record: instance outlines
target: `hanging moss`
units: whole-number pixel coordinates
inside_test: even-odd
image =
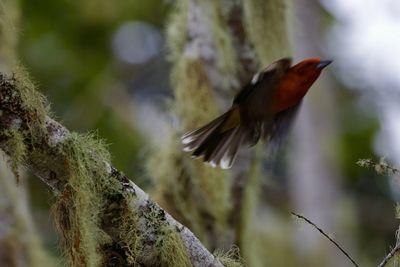
[[[17,32],[16,27],[19,22],[20,13],[18,1],[12,0],[2,0],[0,7],[0,57],[0,70],[1,72],[9,74],[10,70],[10,66],[14,64],[17,57],[16,55],[18,42],[18,36]]]
[[[241,258],[239,250],[237,247],[234,247],[229,250],[225,252],[221,251],[216,251],[215,253],[215,257],[226,267],[242,267],[246,266],[243,258]]]
[[[189,155],[183,153],[179,141],[180,136],[172,131],[169,140],[162,148],[156,148],[156,153],[149,159],[147,168],[149,175],[157,180],[158,201],[179,220],[186,224],[205,244],[215,244],[216,240],[223,235],[226,224],[229,207],[229,182],[226,178],[226,173],[218,169],[214,169],[205,165],[201,162],[190,159]],[[175,104],[172,111],[180,118],[184,129],[192,129],[212,119],[217,113],[212,91],[200,60],[190,59],[183,57],[174,69],[173,78],[175,85]]]
[[[291,54],[289,44],[288,23],[287,19],[288,9],[288,0],[243,0],[243,5],[247,34],[254,48],[262,68],[272,63],[271,62],[283,57],[287,57]]]
[[[123,213],[120,219],[114,222],[119,225],[119,237],[121,241],[121,245],[126,252],[127,262],[133,266],[137,266],[137,260],[143,250],[143,237],[140,233],[138,229],[139,220],[139,216],[136,210],[129,209]],[[127,196],[127,203],[129,200],[132,196]]]
[[[179,59],[182,55],[187,39],[187,26],[188,14],[189,0],[182,0],[176,1],[175,8],[171,12],[171,14],[168,19],[168,23],[167,32],[168,40],[167,44],[169,53],[168,52],[168,57],[171,61],[175,61]]]
[[[30,80],[27,74],[23,68],[19,66],[14,68],[12,77],[7,77],[0,75],[2,90],[2,105],[0,110],[0,114],[16,113],[19,119],[14,121],[14,125],[10,125],[10,129],[1,132],[1,136],[6,139],[7,147],[9,149],[11,168],[17,179],[18,179],[17,165],[21,165],[25,163],[27,153],[27,146],[25,138],[29,135],[30,143],[36,142],[34,140],[38,138],[40,129],[44,127],[44,119],[48,109],[45,106],[45,99],[43,95],[35,90],[35,86]],[[22,128],[20,124],[25,125]]]
[[[217,116],[218,112],[212,91],[206,74],[204,70],[203,64],[200,59],[191,59],[183,57],[179,62],[177,62],[172,74],[172,80],[175,90],[175,103],[171,110],[182,120],[182,128],[185,130],[190,130],[208,121]]]
[[[67,258],[69,264],[75,266],[96,266],[103,265],[105,260],[100,248],[110,246],[112,241],[108,235],[101,230],[102,216],[106,212],[103,207],[109,200],[118,199],[123,192],[119,182],[115,179],[111,178],[107,172],[105,162],[109,162],[110,157],[102,141],[98,140],[93,134],[79,135],[75,133],[60,147],[66,158],[65,164],[71,176],[65,189],[59,197],[54,209],[58,229],[61,235]],[[161,266],[190,266],[190,259],[184,246],[176,230],[167,225],[164,213],[158,214],[149,203],[146,211],[137,211],[128,206],[117,201],[119,212],[113,211],[114,217],[113,223],[118,229],[119,237],[121,241],[119,245],[124,249],[128,264],[139,267],[138,258],[149,258],[147,245],[154,237],[155,254],[151,256],[155,264],[161,264]],[[146,228],[155,230],[151,233],[138,231],[142,223],[146,223]],[[129,203],[130,196],[125,195],[123,203]]]
[[[11,156],[9,160],[10,167],[12,172],[16,178],[18,184],[20,177],[18,171],[18,166],[22,164],[23,164],[24,160],[26,156],[26,147],[24,144],[24,139],[21,133],[18,131],[14,129],[10,129],[3,132],[4,136],[6,136],[7,140],[6,145],[8,148],[9,152]]]
[[[65,155],[65,165],[70,175],[67,186],[58,199],[53,209],[56,220],[56,225],[61,235],[63,244],[70,264],[74,266],[97,266],[101,261],[101,256],[98,252],[99,247],[111,241],[105,233],[100,230],[100,221],[103,207],[106,201],[105,196],[111,196],[121,192],[120,184],[114,179],[110,179],[106,169],[106,162],[110,162],[110,156],[103,142],[101,141],[92,134],[80,135],[74,133],[60,146],[60,152]]]
[[[27,110],[35,110],[39,118],[42,118],[49,113],[49,108],[46,103],[46,99],[43,94],[36,90],[36,84],[34,83],[26,69],[21,65],[17,65],[14,69],[13,74],[14,72],[14,77],[16,84],[16,86],[19,90],[22,101]]]
[[[17,113],[22,118],[22,122],[17,121],[8,131],[2,131],[1,135],[7,143],[7,152],[12,155],[12,164],[16,166],[26,158],[35,158],[36,162],[48,161],[48,156],[55,154],[60,159],[63,171],[62,175],[66,180],[60,182],[65,183],[62,188],[58,187],[61,191],[57,196],[57,200],[53,208],[57,228],[59,232],[67,263],[71,266],[96,266],[108,264],[104,248],[115,246],[107,233],[103,232],[105,214],[116,199],[123,199],[126,205],[117,205],[118,209],[122,209],[116,219],[118,223],[116,226],[120,235],[122,250],[122,257],[127,258],[128,263],[134,266],[138,264],[136,259],[146,257],[146,252],[144,244],[148,239],[147,233],[139,232],[139,217],[147,223],[154,224],[154,236],[156,244],[155,265],[160,261],[164,262],[163,266],[190,266],[189,257],[176,229],[169,229],[164,218],[152,217],[151,213],[140,214],[126,206],[130,198],[125,195],[120,182],[114,177],[110,177],[108,164],[110,156],[104,143],[93,134],[81,134],[71,133],[61,142],[50,147],[43,143],[43,133],[47,131],[44,125],[46,111],[43,98],[40,94],[32,93],[32,98],[28,98],[34,85],[28,81],[18,81],[14,78],[2,81],[2,99],[3,107],[7,113]]]
[[[156,188],[156,192],[153,194],[156,202],[161,204],[168,212],[181,222],[190,227],[190,229],[200,236],[203,236],[204,233],[200,224],[201,220],[197,209],[192,209],[196,204],[190,196],[193,189],[193,185],[187,171],[182,165],[183,161],[179,144],[175,141],[179,137],[170,133],[170,138],[168,138],[167,143],[161,149],[157,148],[148,159],[146,168],[149,176],[157,180],[158,187]]]
[[[233,45],[233,39],[227,23],[227,19],[223,11],[226,7],[222,1],[210,0],[199,1],[199,5],[203,8],[204,13],[204,20],[208,27],[211,33],[213,44],[215,47],[216,57],[216,61],[214,64],[220,73],[220,78],[222,78],[222,82],[221,84],[222,88],[229,92],[234,86],[237,86],[237,76],[242,70],[241,66],[238,61],[236,51]]]
[[[224,10],[225,6],[221,1],[208,0],[204,1],[197,1],[181,0],[176,2],[176,7],[169,19],[169,25],[167,29],[169,57],[172,61],[177,62],[186,55],[188,42],[190,45],[190,55],[204,61],[203,64],[208,64],[207,74],[209,75],[208,79],[212,78],[214,84],[218,89],[229,93],[238,85],[237,77],[242,69],[238,61],[232,36],[228,29],[227,20]]]
[[[163,225],[160,229],[160,235],[157,241],[157,245],[160,252],[160,266],[173,267],[177,266],[188,267],[192,267],[188,252],[183,243],[176,229],[171,228],[173,227],[167,225]]]

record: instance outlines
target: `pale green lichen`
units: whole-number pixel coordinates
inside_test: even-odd
[[[169,224],[166,219],[166,213],[160,209],[152,202],[148,202],[145,206],[139,207],[137,211],[130,210],[121,217],[120,236],[124,248],[128,253],[128,263],[134,266],[143,266],[138,263],[138,258],[145,259],[144,265],[157,266],[173,267],[177,266],[188,267],[192,266],[188,249],[184,244],[180,236],[177,228]],[[149,250],[149,246],[153,247]]]
[[[195,161],[182,152],[182,148],[178,142],[180,136],[172,131],[168,140],[163,148],[158,148],[148,162],[148,172],[151,177],[157,179],[158,187],[158,199],[167,210],[181,220],[206,244],[210,244],[210,229],[206,229],[209,223],[214,232],[211,238],[215,238],[215,235],[222,236],[227,222],[227,214],[230,206],[229,201],[229,181],[226,174],[222,171],[205,165],[200,161]],[[188,59],[183,57],[176,65],[174,69],[173,78],[175,85],[175,104],[171,109],[181,120],[183,128],[187,130],[197,127],[212,119],[217,113],[214,97],[206,76],[202,68],[201,60]]]
[[[121,240],[122,247],[126,252],[127,262],[134,266],[139,266],[137,260],[138,256],[142,253],[143,247],[143,238],[138,230],[139,216],[136,210],[129,210],[121,217],[121,221],[117,223],[119,223],[120,232],[119,233],[119,237]],[[131,198],[131,196],[127,196],[127,202]]]
[[[22,65],[18,64],[13,69],[13,79],[15,83],[15,87],[18,89],[18,93],[22,101],[23,107],[30,113],[32,113],[30,119],[27,123],[34,124],[42,124],[46,115],[50,115],[50,109],[45,97],[43,94],[36,90],[36,85],[30,77],[28,72]]]
[[[106,201],[105,197],[118,193],[121,187],[115,179],[110,179],[105,163],[110,161],[110,156],[103,142],[97,138],[92,134],[80,135],[72,133],[68,140],[63,143],[59,151],[65,155],[65,166],[69,173],[69,180],[65,190],[59,197],[54,209],[57,227],[60,231],[67,254],[69,263],[73,265],[98,266],[102,259],[98,252],[101,245],[110,242],[109,238],[105,233],[100,230],[101,216]]]
[[[18,40],[18,36],[17,32],[16,27],[19,21],[20,14],[18,1],[12,0],[4,0],[0,2],[0,41],[0,71],[3,73],[9,74],[10,68],[15,62],[17,50]]]
[[[172,133],[164,147],[152,153],[147,162],[147,171],[150,177],[157,180],[158,185],[155,192],[152,194],[156,202],[161,205],[165,209],[176,219],[190,228],[203,243],[207,245],[206,232],[202,223],[203,218],[198,206],[198,202],[195,195],[198,190],[193,183],[193,180],[184,165],[189,164],[183,158],[180,145],[175,140],[180,137]]]
[[[182,55],[187,39],[187,26],[188,14],[189,0],[181,0],[177,1],[168,19],[168,25],[166,35],[167,33],[168,40],[167,44],[169,53],[168,58],[172,61],[179,59]]]
[[[6,145],[8,148],[10,156],[9,162],[11,169],[11,170],[16,178],[17,182],[19,182],[19,178],[20,178],[18,171],[18,169],[19,165],[23,164],[24,161],[26,156],[26,147],[24,143],[24,138],[23,136],[18,130],[14,129],[10,129],[3,132],[3,135],[7,138]]]
[[[217,57],[215,64],[221,75],[223,88],[230,89],[237,84],[236,80],[238,75],[242,70],[237,58],[235,47],[233,45],[233,40],[227,24],[227,19],[223,11],[224,7],[222,1],[208,0],[206,1],[199,1],[199,5],[203,7],[205,15],[204,21],[209,25],[207,25],[210,30]]]
[[[2,76],[4,96],[2,109],[1,113],[14,113],[18,118],[10,125],[10,129],[6,130],[1,133],[6,138],[6,142],[9,149],[11,167],[11,168],[18,179],[17,165],[23,165],[26,158],[27,150],[26,138],[28,138],[32,145],[40,135],[40,131],[44,126],[44,119],[47,113],[47,109],[45,106],[45,99],[42,94],[35,90],[35,86],[30,80],[25,70],[21,67],[16,67],[13,72],[14,73],[12,77],[8,77]],[[31,149],[36,149],[33,145]]]
[[[113,223],[118,230],[119,244],[125,252],[124,256],[129,264],[133,266],[140,266],[138,259],[146,256],[145,246],[149,232],[156,237],[154,263],[163,266],[190,266],[190,259],[184,246],[176,230],[166,224],[164,213],[153,208],[151,202],[146,210],[140,213],[124,203],[128,203],[135,196],[124,193],[118,180],[110,177],[105,164],[111,160],[103,142],[91,134],[85,135],[80,135],[73,133],[64,143],[59,150],[66,156],[65,166],[69,172],[69,179],[64,191],[60,194],[54,208],[57,226],[61,235],[68,264],[75,266],[98,266],[105,261],[100,249],[112,243],[111,237],[101,230],[102,216],[105,206],[114,196],[119,197],[123,196],[123,203],[118,202],[118,213],[113,215]],[[145,220],[146,232],[139,232],[143,229],[139,220]]]
[[[246,266],[245,263],[244,259],[240,256],[240,252],[238,247],[232,247],[231,249],[225,252],[221,250],[217,250],[214,254],[217,259],[226,267],[242,267]]]
[[[175,9],[170,17],[167,32],[168,40],[167,44],[169,49],[169,59],[177,63],[184,53],[188,42],[205,42],[207,47],[201,46],[196,47],[197,51],[191,51],[193,57],[201,58],[205,53],[209,53],[212,49],[214,55],[213,57],[215,70],[219,72],[218,84],[222,90],[231,91],[233,87],[237,86],[237,76],[242,70],[241,66],[238,62],[233,40],[232,36],[228,28],[227,19],[224,13],[224,7],[221,1],[208,0],[195,2],[195,1],[181,0],[176,2]],[[199,27],[205,28],[205,31],[196,32],[198,35],[192,32],[191,37],[195,40],[188,40],[189,31],[197,29],[189,29],[189,25],[197,25],[193,21],[189,23],[189,19],[195,19],[190,17],[189,12],[192,16],[202,15],[198,23],[202,23]],[[207,33],[210,36],[202,36]]]
[[[182,57],[179,61],[175,63],[171,79],[174,87],[175,99],[175,104],[171,107],[173,112],[182,120],[182,128],[185,130],[190,130],[214,118],[218,113],[212,89],[210,85],[201,60]]]
[[[374,169],[377,174],[382,175],[388,175],[393,177],[398,184],[400,184],[400,169],[388,163],[384,157],[383,157],[377,162],[371,159],[359,159],[356,164],[362,167]],[[400,258],[400,253],[396,252],[395,254],[389,261],[385,266],[399,266]],[[396,218],[399,219],[400,217],[400,204],[397,202],[395,213]],[[400,226],[396,233],[396,243],[398,244],[400,241]]]
[[[165,224],[160,227],[160,235],[157,241],[157,246],[159,251],[160,261],[160,266],[173,267],[177,266],[184,267],[191,267],[193,266],[190,260],[189,253],[188,255],[187,249],[184,245],[180,236],[176,229],[171,226]]]
[[[243,6],[245,18],[246,30],[249,38],[253,46],[260,64],[263,68],[271,63],[271,62],[283,57],[287,57],[291,54],[290,50],[288,32],[289,27],[287,18],[288,12],[288,0],[248,0],[243,2]]]
[[[361,159],[357,161],[357,164],[362,167],[365,167],[372,168],[379,174],[387,174],[389,175],[400,174],[400,170],[387,162],[384,157],[379,160],[379,162],[376,162],[371,159]]]

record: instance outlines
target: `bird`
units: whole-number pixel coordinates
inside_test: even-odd
[[[261,138],[267,141],[267,146],[273,151],[277,150],[288,133],[303,99],[310,88],[320,75],[322,70],[332,62],[332,60],[322,60],[318,58],[311,58],[305,59],[292,66],[292,60],[289,56],[278,60],[254,75],[236,95],[233,100],[232,106],[223,114],[201,127],[181,135],[181,142],[183,146],[183,150],[192,152],[192,157],[199,158],[213,167],[219,166],[223,169],[229,169],[233,164],[239,148],[246,145],[250,147],[255,145]]]

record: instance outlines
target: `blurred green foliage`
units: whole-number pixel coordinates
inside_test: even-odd
[[[110,149],[114,156],[113,163],[119,168],[127,172],[130,176],[135,177],[140,168],[135,164],[140,143],[140,137],[132,125],[127,125],[126,120],[115,113],[106,100],[118,84],[126,82],[120,73],[120,67],[113,56],[111,48],[112,37],[117,28],[126,21],[144,21],[162,29],[169,7],[163,0],[153,0],[143,1],[139,0],[121,1],[94,0],[76,1],[66,0],[56,1],[48,0],[38,1],[20,0],[22,9],[19,50],[21,59],[39,85],[40,90],[45,92],[55,113],[71,130],[84,131],[98,130],[99,134],[110,143]],[[134,77],[135,73],[133,70],[130,76]]]

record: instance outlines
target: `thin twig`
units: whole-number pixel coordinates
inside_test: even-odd
[[[378,267],[384,267],[396,253],[400,248],[400,243],[399,243],[390,251],[379,265]]]
[[[359,266],[343,248],[336,242],[331,238],[320,228],[314,223],[305,217],[294,212],[291,212],[291,214],[305,221],[309,224],[313,226],[315,228],[323,235],[340,250],[354,265],[354,266],[358,267]]]

